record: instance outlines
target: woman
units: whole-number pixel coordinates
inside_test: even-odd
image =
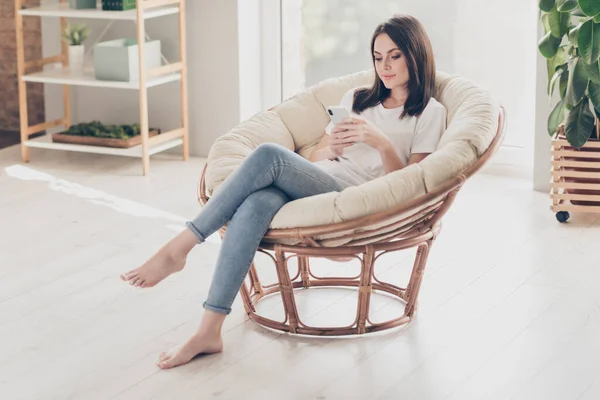
[[[256,251],[274,216],[285,203],[301,198],[333,191],[340,191],[351,185],[358,185],[420,161],[436,149],[440,136],[445,129],[446,111],[432,96],[435,83],[435,64],[430,41],[422,26],[415,18],[408,16],[396,16],[376,27],[371,43],[371,49],[376,76],[373,87],[352,89],[344,95],[341,105],[352,111],[351,116],[336,126],[330,125],[308,160],[289,150],[274,144],[261,144],[221,186],[196,218],[186,224],[187,228],[164,246],[145,264],[120,276],[134,286],[145,288],[154,286],[170,274],[183,269],[187,255],[192,249],[225,224],[229,223],[222,245],[207,299],[204,304],[205,312],[197,332],[186,342],[173,350],[160,354],[157,364],[160,368],[170,368],[189,362],[196,354],[221,352],[222,348],[221,328],[247,273]]]

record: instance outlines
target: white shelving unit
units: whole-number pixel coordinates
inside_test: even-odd
[[[40,137],[28,140],[28,147],[36,148],[62,150],[89,153],[113,155],[140,158],[143,156],[141,146],[123,149],[124,148],[115,148],[62,143],[54,143],[49,136],[45,135]],[[149,156],[183,144],[183,140],[180,138],[176,138],[163,143],[158,144],[149,148]]]
[[[182,145],[182,158],[187,161],[189,155],[186,52],[185,45],[185,0],[137,0],[137,9],[124,11],[103,11],[99,4],[97,9],[87,10],[70,9],[66,0],[61,0],[55,4],[48,4],[37,7],[26,8],[23,0],[15,0],[15,22],[17,37],[17,48],[21,133],[21,148],[23,161],[28,162],[30,158],[29,148],[40,148],[142,158],[142,169],[144,176],[149,173],[149,156]],[[96,80],[92,69],[79,74],[72,73],[68,67],[67,45],[63,42],[61,54],[55,56],[37,60],[25,61],[24,54],[23,17],[35,16],[61,18],[61,29],[65,29],[67,18],[75,18],[134,21],[136,25],[140,61],[144,59],[145,27],[145,20],[175,14],[179,14],[180,61],[147,71],[140,62],[139,80],[129,82]],[[135,147],[124,149],[86,145],[54,143],[49,135],[30,139],[33,134],[55,127],[63,126],[67,128],[71,125],[70,86],[80,86],[135,90],[139,91],[140,108],[141,144]],[[148,101],[147,90],[152,87],[180,80],[181,90],[181,127],[150,138],[148,134]],[[26,82],[34,82],[63,85],[64,117],[60,119],[30,126],[28,120]],[[33,68],[38,71],[30,72]]]
[[[72,74],[68,69],[62,67],[58,67],[53,69],[48,69],[44,71],[23,75],[22,79],[27,82],[34,82],[54,84],[59,84],[73,86],[80,86],[110,88],[119,89],[131,89],[136,90],[140,88],[138,81],[129,82],[96,80],[94,74],[94,70],[87,70],[81,75]],[[162,84],[179,80],[181,77],[181,73],[173,73],[151,78],[146,80],[146,88],[157,86]]]

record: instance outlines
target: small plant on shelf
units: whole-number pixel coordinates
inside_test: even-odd
[[[90,30],[85,24],[68,24],[62,34],[63,40],[70,46],[76,46],[81,45],[87,38],[89,36]]]
[[[62,38],[68,45],[68,55],[69,67],[72,72],[81,73],[83,69],[85,53],[85,49],[83,43],[90,33],[90,29],[84,24],[68,24],[62,34]]]

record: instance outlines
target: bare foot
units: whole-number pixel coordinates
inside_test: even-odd
[[[121,275],[121,279],[129,283],[134,286],[145,288],[154,286],[171,274],[179,271],[183,269],[186,261],[186,257],[177,255],[170,252],[167,248],[163,248],[144,264],[140,267]]]
[[[221,352],[223,347],[222,339],[220,334],[212,335],[197,333],[189,339],[183,344],[172,350],[160,354],[156,364],[162,369],[168,369],[188,363],[194,357],[201,354],[211,354]]]

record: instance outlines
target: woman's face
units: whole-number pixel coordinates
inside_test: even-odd
[[[404,54],[400,51],[398,47],[387,34],[383,33],[376,37],[374,44],[374,62],[376,71],[379,77],[388,89],[392,89],[398,87],[405,87],[409,80],[409,73]]]

